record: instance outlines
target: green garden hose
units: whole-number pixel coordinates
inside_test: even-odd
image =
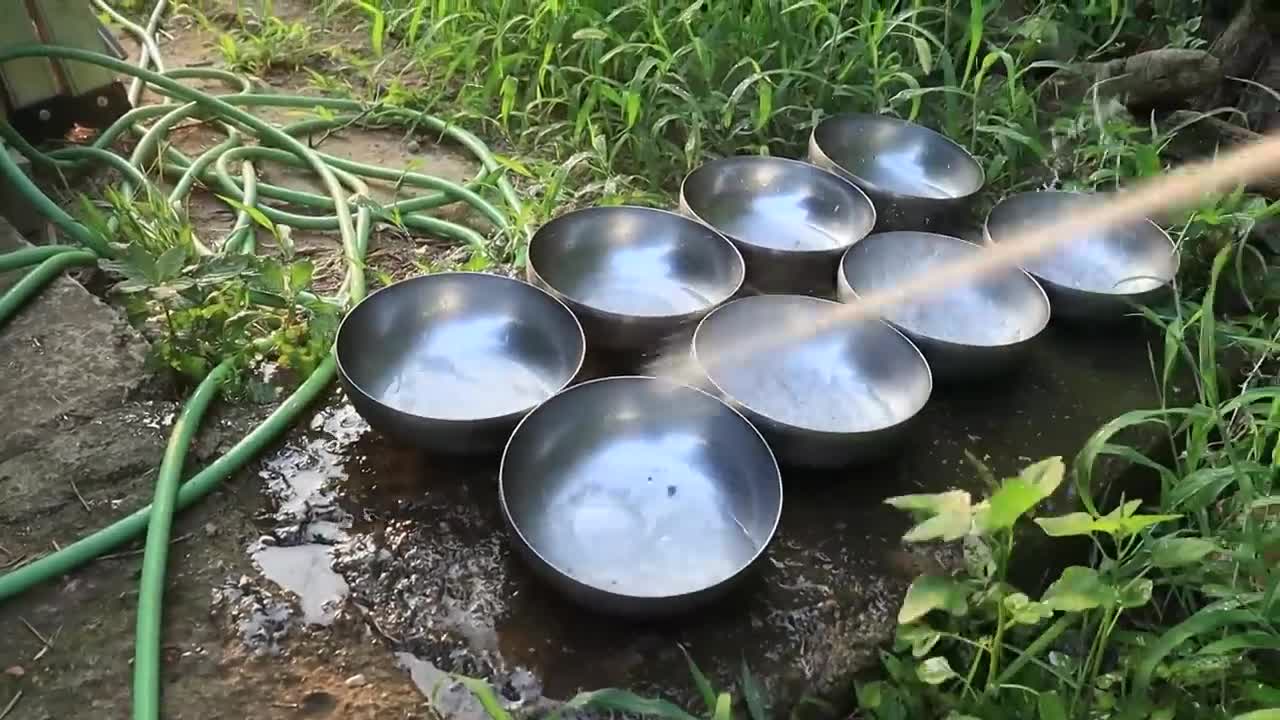
[[[111,257],[111,251],[105,239],[96,235],[75,220],[42,192],[38,188],[16,163],[4,147],[4,143],[0,141],[0,174],[23,198],[32,203],[35,210],[56,225],[73,240],[78,244],[91,250],[100,257]],[[0,123],[0,127],[10,127],[6,124]]]
[[[0,255],[0,272],[6,272],[38,264],[50,257],[62,253],[81,250],[77,247],[66,245],[50,245],[45,246],[26,248]]]
[[[207,408],[223,382],[232,374],[235,365],[225,360],[206,376],[192,395],[174,425],[161,463],[151,506],[145,545],[138,604],[134,669],[134,718],[159,718],[159,695],[162,619],[162,604],[171,527],[182,470],[191,441]]]
[[[147,162],[176,182],[166,199],[176,207],[198,183],[222,193],[237,204],[237,220],[221,248],[200,248],[206,252],[253,252],[255,212],[280,225],[339,231],[347,268],[338,302],[357,302],[365,295],[364,260],[374,219],[463,241],[477,252],[487,252],[485,240],[477,231],[423,213],[453,202],[466,202],[500,231],[510,230],[510,218],[521,215],[521,204],[496,159],[479,139],[447,121],[408,109],[371,107],[353,101],[286,95],[253,94],[252,82],[232,73],[207,67],[154,72],[109,57],[73,48],[50,46],[0,48],[0,63],[21,58],[53,58],[94,64],[128,76],[175,101],[133,109],[103,131],[90,145],[41,152],[0,121],[0,175],[77,245],[30,248],[0,256],[0,272],[37,266],[0,298],[0,326],[63,269],[112,257],[118,250],[109,241],[78,222],[42,193],[9,156],[6,143],[40,170],[64,173],[105,165],[121,173],[126,194],[159,192],[143,171]],[[134,720],[159,719],[160,647],[164,577],[173,512],[197,502],[281,436],[336,377],[336,362],[331,352],[308,378],[261,424],[184,484],[178,485],[188,448],[207,407],[233,369],[230,363],[219,364],[197,387],[172,430],[151,504],[52,554],[0,576],[0,602],[88,562],[147,531],[139,598],[134,677]],[[400,127],[435,131],[467,148],[482,163],[481,175],[464,185],[416,172],[396,171],[322,154],[296,138],[347,126]],[[224,132],[226,139],[192,159],[164,141],[175,126],[192,118],[207,122]],[[306,168],[321,179],[326,194],[306,193],[259,180],[255,160]],[[344,116],[308,120],[278,129],[241,108],[321,108]],[[387,181],[430,192],[383,206],[372,202],[365,179]],[[212,95],[182,85],[178,79],[217,79],[232,88],[231,94]],[[128,160],[110,151],[115,142],[128,133],[139,139]],[[478,190],[496,185],[507,214],[480,195]],[[265,197],[318,214],[304,214],[258,203]]]
[[[0,327],[4,326],[21,307],[64,270],[70,267],[95,264],[99,258],[95,253],[83,250],[68,252],[60,252],[45,259],[0,297]]]

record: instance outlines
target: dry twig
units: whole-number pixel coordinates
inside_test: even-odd
[[[16,706],[22,697],[23,695],[23,691],[19,690],[0,713],[0,720],[2,720],[9,715],[9,714]]]

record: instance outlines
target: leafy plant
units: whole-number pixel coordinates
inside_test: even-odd
[[[232,27],[224,32],[204,15],[197,15],[205,29],[217,35],[217,47],[229,69],[261,75],[273,70],[296,71],[337,57],[337,50],[320,45],[311,27],[301,21],[287,22],[273,15],[271,3],[267,3],[255,13],[240,5],[232,19]]]
[[[1261,375],[1276,345],[1249,346],[1259,354],[1238,395],[1225,396],[1219,374],[1219,329],[1212,308],[1217,287],[1236,246],[1227,245],[1214,258],[1207,289],[1199,302],[1180,304],[1181,312],[1165,324],[1165,352],[1156,372],[1167,399],[1181,367],[1194,372],[1195,405],[1129,412],[1102,427],[1083,447],[1073,466],[1083,509],[1055,517],[1033,517],[1036,506],[1064,481],[1064,466],[1059,459],[1045,460],[1002,482],[986,500],[976,503],[962,491],[892,498],[890,504],[916,514],[920,522],[907,533],[906,541],[962,540],[967,563],[958,577],[923,576],[913,583],[904,599],[894,651],[883,656],[887,678],[858,688],[859,703],[881,720],[922,717],[1039,718],[1046,720],[1097,718],[1224,718],[1276,704],[1277,675],[1264,659],[1280,646],[1275,599],[1280,580],[1272,559],[1280,549],[1280,520],[1272,514],[1274,469],[1280,466],[1280,392]],[[1069,566],[1038,598],[1008,583],[1008,569],[1021,537],[1015,529],[1021,517],[1029,517],[1049,538],[1087,538],[1092,549],[1088,564]],[[1110,510],[1102,511],[1093,493],[1093,467],[1105,456],[1150,468],[1160,481],[1152,512],[1143,512],[1144,501],[1119,499]],[[1180,451],[1170,466],[1116,441],[1125,430],[1144,425],[1163,426]]]
[[[287,255],[280,258],[242,254],[202,254],[197,251],[190,223],[161,198],[148,196],[136,201],[115,190],[106,194],[111,219],[87,201],[83,202],[85,222],[106,236],[119,238],[117,259],[102,262],[103,269],[120,279],[111,290],[123,299],[132,320],[150,332],[155,363],[196,381],[221,361],[232,359],[243,368],[259,360],[270,360],[306,376],[329,352],[339,318],[339,308],[309,293],[314,269],[310,262]]]

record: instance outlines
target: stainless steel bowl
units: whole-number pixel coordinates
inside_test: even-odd
[[[814,164],[834,171],[849,179],[869,196],[877,209],[877,231],[914,230],[953,233],[966,225],[972,199],[984,186],[985,176],[982,166],[967,150],[946,137],[925,127],[885,115],[863,114],[842,114],[826,118],[813,129],[809,145],[809,158]]]
[[[1094,321],[1119,318],[1131,312],[1134,304],[1151,304],[1165,297],[1177,272],[1179,260],[1174,243],[1160,227],[1148,220],[1121,227],[1103,228],[1068,239],[1048,252],[1025,263],[1023,267],[1043,285],[1051,300],[1055,317]],[[1040,191],[1016,194],[1004,199],[991,210],[984,229],[986,242],[997,243],[1023,229],[1053,221],[1063,214],[1099,201],[1096,195],[1058,191]]]
[[[581,321],[590,345],[611,351],[642,353],[652,350],[673,334],[693,325],[708,312],[734,295],[742,285],[745,267],[741,255],[727,239],[702,224],[672,212],[640,207],[617,206],[589,208],[568,213],[540,227],[530,242],[527,273],[532,282],[549,290],[566,304]]]
[[[369,295],[346,315],[336,336],[336,358],[342,384],[355,408],[376,430],[406,445],[443,453],[464,454],[500,451],[518,421],[529,411],[568,385],[579,371],[585,355],[584,333],[572,313],[552,296],[519,280],[479,273],[452,272],[417,277],[398,282]]]
[[[711,161],[692,171],[681,184],[680,201],[682,211],[718,230],[733,241],[746,261],[747,285],[758,292],[832,295],[834,271],[843,252],[870,232],[875,223],[875,209],[862,191],[839,176],[803,162],[774,157],[738,156]]]
[[[693,358],[713,388],[758,427],[783,465],[830,469],[881,457],[905,437],[912,419],[924,407],[933,389],[929,364],[910,340],[887,324],[876,320],[852,323],[831,321],[831,315],[841,310],[839,303],[805,296],[763,295],[736,300],[709,314],[698,327],[693,338]],[[775,333],[794,329],[801,337],[774,350],[742,356],[739,348],[763,328]],[[815,335],[810,329],[817,323],[827,327]]]
[[[667,615],[694,608],[728,591],[764,553],[777,528],[782,508],[782,486],[776,461],[758,432],[738,413],[704,392],[656,378],[622,377],[589,381],[559,394],[528,415],[514,433],[503,456],[499,480],[501,504],[516,544],[538,573],[573,600],[598,611],[629,616]]]
[[[934,373],[941,378],[970,377],[995,373],[1010,367],[1049,322],[1050,304],[1043,290],[1029,274],[1015,268],[1002,270],[915,301],[896,305],[880,315],[908,336],[921,349]],[[860,296],[888,290],[918,274],[931,272],[945,265],[985,251],[982,247],[954,237],[930,233],[904,231],[872,234],[849,250],[841,263],[838,281],[840,300],[851,303]]]

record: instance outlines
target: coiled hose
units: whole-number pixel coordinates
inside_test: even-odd
[[[238,200],[236,223],[220,249],[197,244],[198,253],[254,252],[251,209],[288,228],[338,231],[347,267],[341,291],[333,300],[346,307],[365,296],[364,260],[373,221],[384,221],[466,243],[476,252],[490,253],[486,238],[471,229],[424,213],[455,201],[468,204],[514,242],[510,218],[520,216],[521,204],[493,155],[479,138],[444,120],[404,108],[370,106],[350,100],[255,93],[249,79],[208,67],[156,72],[103,55],[69,47],[33,45],[0,49],[0,63],[26,57],[86,62],[135,78],[134,89],[148,86],[172,101],[135,108],[101,133],[91,145],[42,152],[28,143],[9,126],[0,122],[0,175],[75,244],[24,249],[0,256],[0,272],[36,266],[0,298],[0,328],[61,271],[114,256],[118,247],[69,216],[24,174],[5,148],[9,145],[37,168],[68,172],[103,164],[122,173],[124,192],[157,191],[143,169],[152,166],[175,183],[167,200],[181,204],[197,183]],[[215,461],[183,483],[179,482],[187,451],[207,407],[234,369],[229,361],[219,364],[198,385],[171,431],[151,504],[64,548],[0,576],[0,602],[87,563],[146,532],[136,631],[133,707],[134,720],[157,720],[160,716],[161,623],[165,570],[173,513],[198,501],[283,434],[334,379],[337,365],[331,352],[304,382],[261,423]],[[466,185],[420,173],[383,168],[335,157],[312,149],[297,137],[346,126],[420,128],[441,134],[469,150],[483,166],[480,177]],[[226,139],[193,159],[164,141],[178,123],[196,117],[223,131]],[[259,181],[253,162],[262,160],[308,169],[321,180],[326,194],[309,193]],[[278,128],[244,110],[265,107],[326,110],[328,116]],[[371,201],[365,179],[389,181],[430,192],[385,205]],[[181,84],[180,79],[218,79],[234,92],[212,95]],[[139,139],[128,158],[111,151],[113,143],[128,133]],[[496,186],[503,209],[481,196],[481,189]],[[291,208],[261,205],[265,197]],[[150,43],[147,54],[159,58]]]

